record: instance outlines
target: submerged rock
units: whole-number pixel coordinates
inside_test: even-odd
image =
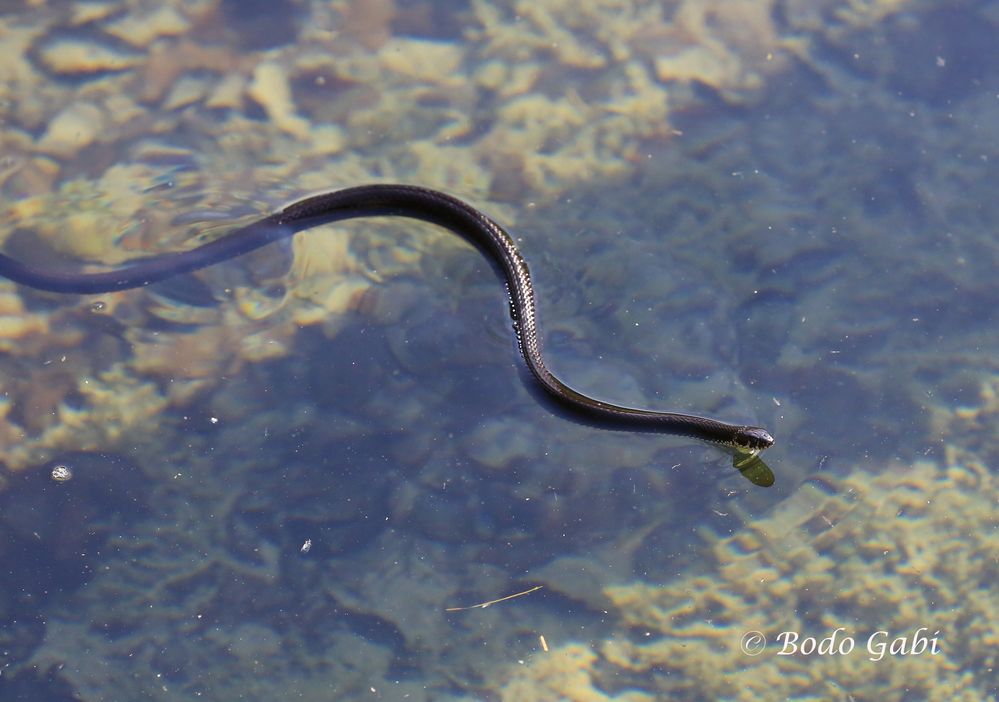
[[[42,41],[37,50],[37,61],[46,70],[57,75],[67,77],[81,77],[126,71],[140,65],[144,60],[143,55],[128,48],[109,38],[78,36],[54,36]]]

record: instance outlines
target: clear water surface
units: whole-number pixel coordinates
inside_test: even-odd
[[[996,184],[999,180],[999,10],[995,2],[622,2],[264,2],[119,0],[106,3],[0,3],[3,251],[48,267],[110,266],[156,251],[185,249],[308,193],[366,182],[410,182],[450,191],[490,213],[516,233],[537,282],[547,357],[576,388],[617,403],[706,414],[770,427],[778,442],[764,457],[777,479],[768,489],[746,480],[720,451],[673,437],[628,434],[575,424],[537,400],[516,355],[502,285],[479,254],[445,231],[390,218],[323,229],[201,273],[138,290],[97,297],[54,296],[0,282],[0,696],[5,700],[547,700],[995,700],[999,564]]]

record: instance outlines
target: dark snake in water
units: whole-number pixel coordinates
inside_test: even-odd
[[[379,216],[406,217],[439,225],[477,246],[503,274],[509,290],[512,317],[519,347],[530,371],[541,388],[562,407],[590,423],[624,430],[648,431],[685,436],[719,445],[741,455],[754,457],[775,442],[770,433],[761,427],[726,423],[716,419],[688,414],[637,409],[614,405],[585,395],[563,384],[546,366],[541,352],[535,297],[528,268],[512,237],[496,222],[465,202],[435,190],[408,185],[372,184],[339,190],[302,199],[273,214],[193,249],[143,258],[111,271],[87,273],[41,270],[0,253],[0,275],[31,288],[58,293],[97,294],[136,288],[226,261],[312,227],[355,218]]]

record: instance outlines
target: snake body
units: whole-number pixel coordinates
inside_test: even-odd
[[[549,370],[542,356],[534,290],[527,265],[510,234],[491,218],[465,202],[441,192],[417,186],[390,184],[374,184],[353,187],[308,197],[291,204],[277,212],[194,249],[139,259],[116,269],[100,272],[70,272],[39,269],[0,253],[0,275],[32,288],[58,293],[97,294],[136,288],[229,260],[306,229],[338,221],[375,216],[406,217],[439,225],[478,247],[502,273],[509,289],[511,313],[520,350],[534,379],[549,396],[566,409],[594,423],[627,430],[650,431],[686,436],[754,455],[774,444],[773,436],[762,427],[734,424],[696,415],[629,408],[598,400],[568,387]]]

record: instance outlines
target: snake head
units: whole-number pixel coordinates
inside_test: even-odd
[[[772,446],[775,440],[771,434],[766,430],[760,427],[748,426],[743,426],[736,433],[732,440],[736,449],[742,452],[754,455]]]

